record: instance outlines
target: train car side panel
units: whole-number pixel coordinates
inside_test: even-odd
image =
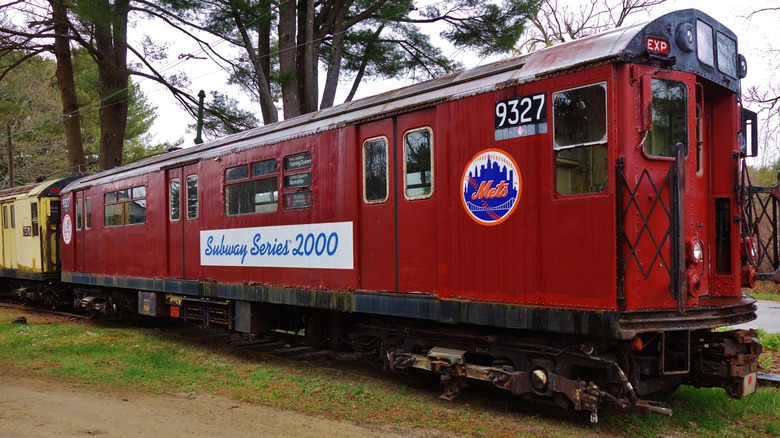
[[[201,233],[186,229],[187,239],[198,237],[200,246],[201,279],[214,279],[228,283],[245,283],[248,275],[252,282],[342,290],[357,288],[355,263],[354,234],[358,186],[352,172],[358,168],[356,158],[354,128],[326,131],[316,137],[308,136],[200,162],[200,178],[207,183],[202,186],[204,205]],[[339,248],[349,247],[348,258],[343,264],[317,266]],[[339,238],[333,238],[328,224],[344,224]],[[316,231],[308,230],[302,224],[322,224]],[[236,254],[227,242],[242,241],[236,248]],[[188,267],[197,261],[188,254]],[[187,278],[198,279],[188,272]]]

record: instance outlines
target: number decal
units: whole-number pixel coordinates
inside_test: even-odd
[[[319,233],[316,235],[311,233],[305,234],[298,233],[295,237],[295,245],[292,250],[292,255],[297,256],[312,256],[310,255],[322,256],[325,254],[332,257],[338,251],[339,241],[338,233],[334,232],[327,235],[324,233]]]
[[[505,102],[498,102],[495,107],[496,121],[497,126],[499,125],[503,125],[506,121],[507,106]]]
[[[544,93],[540,93],[496,102],[495,107],[495,130],[531,124],[546,123],[546,98]]]

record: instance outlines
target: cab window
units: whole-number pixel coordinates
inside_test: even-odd
[[[687,88],[685,83],[657,78],[652,78],[651,84],[652,92],[652,128],[648,133],[645,143],[645,153],[652,157],[676,157],[676,143],[687,144],[688,133],[686,121],[687,117]]]

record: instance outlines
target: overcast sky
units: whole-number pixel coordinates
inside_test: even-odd
[[[743,89],[770,80],[773,69],[772,58],[765,55],[772,47],[772,30],[777,29],[780,12],[766,12],[747,18],[753,11],[776,4],[776,0],[744,0],[740,2],[721,0],[669,0],[665,3],[651,10],[650,15],[637,14],[631,18],[635,22],[645,21],[675,10],[691,8],[700,9],[733,30],[739,38],[739,51],[748,59],[748,76],[743,82]],[[179,69],[185,70],[192,80],[192,95],[202,88],[208,93],[215,89],[240,99],[244,108],[255,113],[261,119],[259,107],[251,103],[237,87],[225,85],[226,75],[210,61],[194,59],[180,61],[175,58],[181,53],[195,53],[198,47],[183,45],[184,38],[176,38],[179,42],[170,47],[171,62],[165,67],[165,74],[170,74]],[[185,111],[176,106],[173,99],[163,87],[150,81],[135,78],[154,105],[158,107],[158,118],[152,130],[158,141],[174,141],[179,138],[184,138],[184,147],[191,145],[195,134],[186,132],[187,125],[195,123]],[[412,84],[402,81],[386,81],[382,82],[364,82],[359,89],[357,98]],[[480,61],[477,57],[450,47],[445,49],[445,53],[457,58],[467,68],[476,66]],[[342,84],[336,103],[342,102],[351,83]],[[140,23],[136,31],[149,33]],[[421,4],[428,0],[420,0]]]

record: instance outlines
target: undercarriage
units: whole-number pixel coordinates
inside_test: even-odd
[[[451,400],[459,395],[471,381],[482,381],[527,400],[590,413],[592,422],[597,422],[599,409],[607,408],[630,413],[671,415],[672,411],[642,397],[653,394],[671,391],[681,384],[706,387],[723,387],[731,397],[740,398],[756,391],[757,358],[762,349],[754,330],[661,332],[642,333],[630,341],[532,332],[494,332],[477,327],[469,328],[388,323],[376,325],[360,325],[352,338],[352,347],[360,351],[376,350],[391,371],[411,375],[421,371],[438,374],[443,388],[442,399]]]

